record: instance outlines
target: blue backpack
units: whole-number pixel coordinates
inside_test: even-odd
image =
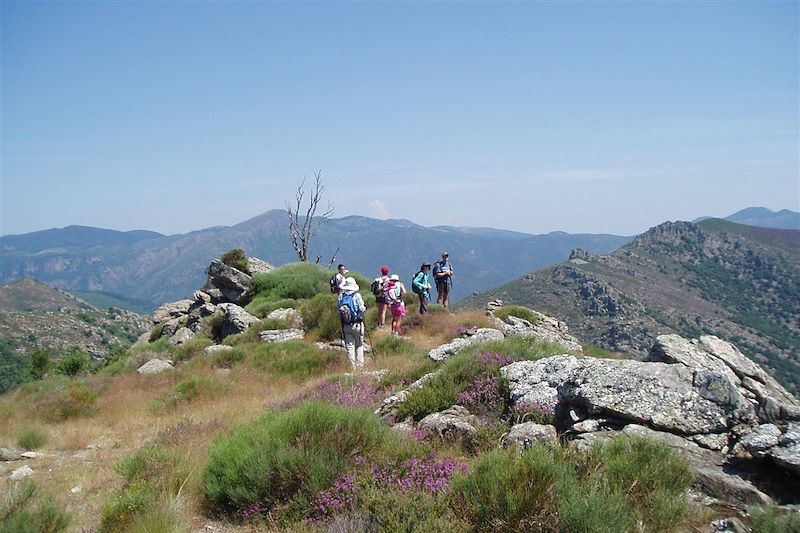
[[[361,322],[362,318],[360,310],[357,308],[353,296],[355,295],[345,293],[340,298],[338,304],[338,309],[342,325],[350,325]]]

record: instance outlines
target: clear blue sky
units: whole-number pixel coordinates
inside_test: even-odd
[[[272,208],[282,208],[303,176],[320,168],[337,216],[352,214],[409,219],[424,225],[488,226],[537,233],[553,231],[635,234],[663,221],[727,215],[746,206],[800,209],[798,56],[798,2],[462,4],[74,3],[7,3],[2,4],[2,189],[0,235],[74,224],[178,233],[209,226],[234,224]]]

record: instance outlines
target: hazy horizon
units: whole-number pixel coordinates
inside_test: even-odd
[[[301,179],[320,169],[337,218],[352,215],[410,220],[424,226],[490,227],[540,235],[554,231],[634,235],[667,220],[693,220],[702,216],[724,217],[749,206],[800,211],[799,14],[798,3],[365,4],[7,3],[0,5],[2,28],[2,151],[0,236],[78,224],[124,231],[141,229],[173,234],[241,222],[291,201]]]

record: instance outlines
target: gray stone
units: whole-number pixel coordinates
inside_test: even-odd
[[[373,412],[378,416],[382,418],[390,417],[394,412],[396,408],[400,403],[404,402],[410,393],[415,390],[421,388],[436,375],[440,372],[437,369],[437,371],[425,374],[406,388],[406,389],[401,390],[383,400],[381,405]]]
[[[0,448],[0,461],[4,462],[9,461],[15,461],[21,459],[22,457],[23,450],[15,448]]]
[[[727,518],[715,520],[710,523],[710,528],[713,533],[750,533],[750,529],[743,524],[737,517],[728,517]]]
[[[543,425],[530,422],[523,423],[514,425],[506,435],[502,438],[502,447],[506,448],[513,446],[521,450],[530,448],[534,442],[542,441],[554,444],[557,440],[557,433],[555,427],[548,425]]]
[[[45,454],[41,452],[31,451],[27,451],[20,454],[22,458],[31,459],[37,459],[43,457],[45,457]]]
[[[566,333],[566,325],[562,325],[557,321],[542,314],[538,321],[534,324],[527,320],[510,315],[506,319],[507,326],[504,332],[506,336],[521,336],[534,338],[541,341],[558,345],[571,352],[580,354],[583,353],[583,348],[578,339]]]
[[[273,342],[282,342],[290,340],[303,339],[304,335],[303,331],[298,329],[288,329],[284,330],[263,330],[259,335],[262,342],[272,343]]]
[[[251,276],[241,271],[223,263],[219,260],[214,260],[209,266],[206,271],[208,278],[207,286],[218,289],[229,302],[239,305],[246,305],[250,300],[249,287],[251,280]]]
[[[247,257],[247,266],[245,270],[248,275],[253,276],[257,274],[263,273],[267,273],[271,272],[276,269],[274,266],[258,258],[252,257]]]
[[[203,351],[204,355],[208,356],[212,356],[217,353],[220,353],[230,351],[234,349],[232,346],[216,344],[206,347]]]
[[[248,329],[253,324],[260,320],[249,313],[243,308],[238,305],[231,303],[224,303],[217,306],[226,314],[220,330],[220,340],[230,335],[242,333]]]
[[[212,315],[216,311],[217,307],[213,304],[209,302],[195,302],[190,309],[188,314],[190,322],[196,322],[206,317]]]
[[[800,474],[800,442],[786,446],[778,446],[770,449],[766,454],[770,457],[780,466],[797,474]]]
[[[502,332],[498,330],[490,328],[480,328],[472,335],[468,337],[461,337],[454,339],[448,343],[433,349],[428,354],[430,358],[436,361],[443,361],[470,345],[481,342],[498,340],[502,340],[504,336]]]
[[[200,305],[204,304],[211,303],[211,296],[207,293],[201,290],[196,290],[193,294],[193,299],[195,304],[200,304]]]
[[[160,337],[167,338],[171,338],[188,320],[185,314],[184,316],[176,318],[171,319],[164,323]]]
[[[196,334],[193,331],[186,327],[182,327],[171,336],[169,340],[170,344],[176,345],[180,345],[185,343],[195,338]]]
[[[166,360],[156,359],[152,359],[138,368],[137,371],[140,375],[147,375],[161,372],[171,370],[174,368],[171,360]]]
[[[302,316],[297,310],[290,308],[280,308],[272,311],[266,317],[267,319],[278,320],[286,320],[292,328],[302,328]]]
[[[23,465],[23,466],[16,469],[12,472],[9,479],[12,481],[18,481],[30,476],[35,472],[27,465]]]
[[[771,423],[769,424],[763,424],[757,427],[749,434],[742,438],[739,442],[747,451],[753,454],[757,454],[765,451],[779,444],[779,439],[782,433],[778,427]]]
[[[712,450],[725,452],[729,444],[728,433],[722,433],[720,434],[701,434],[692,436],[691,440],[704,448]]]
[[[183,299],[175,302],[164,304],[155,311],[153,315],[153,323],[161,323],[173,318],[178,318],[188,313],[189,309],[193,302],[193,300]]]
[[[477,432],[477,418],[473,415],[464,407],[455,405],[443,411],[428,415],[419,422],[418,427],[432,433],[436,434],[443,439],[452,440],[470,440]]]

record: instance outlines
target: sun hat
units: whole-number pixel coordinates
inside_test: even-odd
[[[420,270],[421,270],[427,267],[430,268],[431,266],[431,264],[426,262],[421,265]]]
[[[380,267],[380,271],[383,275],[387,275],[389,271],[389,270],[388,266],[384,265]]]
[[[390,276],[390,280],[400,281],[399,280],[399,275],[395,274],[393,274]]]
[[[442,254],[442,257],[449,256],[449,253],[446,251],[445,250]]]
[[[356,281],[353,277],[347,277],[341,287],[342,290],[347,292],[354,291],[354,292],[359,290],[359,287]]]

